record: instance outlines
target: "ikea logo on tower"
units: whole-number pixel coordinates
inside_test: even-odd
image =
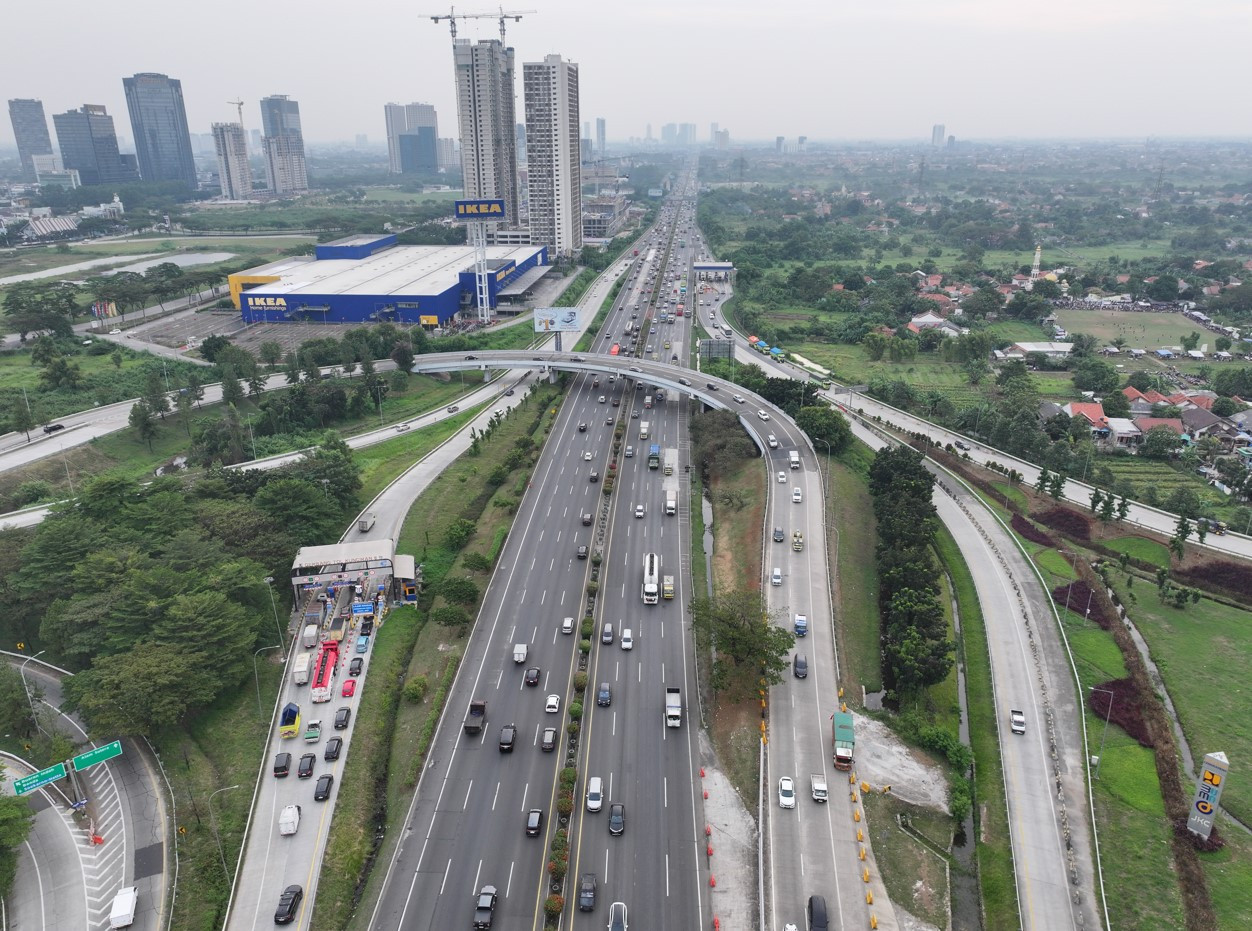
[[[456,218],[468,220],[481,219],[504,219],[504,199],[483,199],[481,200],[459,200],[454,202]]]

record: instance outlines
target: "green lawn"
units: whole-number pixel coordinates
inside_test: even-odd
[[[1056,315],[1060,324],[1068,331],[1085,333],[1095,336],[1106,344],[1118,338],[1125,339],[1129,348],[1153,349],[1179,345],[1183,337],[1193,332],[1201,333],[1201,343],[1208,342],[1211,348],[1215,335],[1177,313],[1165,313],[1101,310],[1058,309]],[[1126,359],[1125,364],[1132,364]]]
[[[1159,567],[1169,568],[1171,558],[1171,554],[1168,547],[1156,541],[1137,536],[1127,536],[1113,539],[1108,539],[1103,542],[1105,546],[1120,553],[1127,553],[1133,558],[1147,562]]]
[[[835,596],[836,630],[842,678],[840,685],[851,703],[859,707],[861,690],[876,692],[882,690],[882,674],[880,660],[880,627],[878,607],[878,579],[874,548],[877,539],[866,478],[867,462],[873,458],[867,447],[858,442],[833,462],[829,505],[834,530],[829,534],[827,547],[836,572]]]

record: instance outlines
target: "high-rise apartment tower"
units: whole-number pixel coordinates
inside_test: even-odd
[[[156,73],[140,73],[123,79],[124,88],[140,173],[144,181],[182,181],[193,187],[197,183],[182,90],[181,81]]]
[[[247,138],[241,123],[213,123],[212,133],[219,172],[222,195],[229,200],[246,200],[252,196],[252,178],[248,157]]]
[[[548,245],[555,254],[571,254],[582,249],[582,212],[579,127],[579,66],[554,54],[545,57],[544,62],[524,63],[523,77],[527,151],[529,221],[532,245]]]
[[[34,99],[10,99],[7,104],[24,176],[32,180],[36,177],[33,159],[34,155],[45,155],[54,154],[42,101]]]
[[[515,229],[519,223],[519,202],[515,135],[514,74],[514,50],[497,40],[472,41],[465,39],[456,39],[453,50],[464,190],[466,199],[504,199],[504,225]]]

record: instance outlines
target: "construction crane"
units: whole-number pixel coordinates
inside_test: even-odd
[[[455,43],[457,32],[457,20],[482,19],[498,19],[500,30],[501,45],[506,45],[506,21],[511,17],[515,23],[521,20],[522,15],[536,13],[536,10],[516,10],[504,11],[501,7],[497,12],[462,14],[456,14],[454,8],[450,8],[449,14],[430,15],[431,21],[437,24],[442,20],[447,20],[450,25],[451,36]]]
[[[236,106],[238,113],[238,121],[241,127],[243,126],[242,112],[242,108],[245,102],[241,100],[233,100],[225,102],[230,105]]]

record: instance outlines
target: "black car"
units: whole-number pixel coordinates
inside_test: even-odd
[[[324,761],[334,761],[338,759],[340,755],[342,747],[342,738],[338,737],[332,737],[327,742],[324,752]]]
[[[289,885],[281,895],[274,917],[275,924],[288,924],[294,921],[303,897],[303,888],[299,885]]]
[[[484,885],[477,897],[474,918],[474,929],[490,929],[492,925],[497,898],[497,888],[491,885]]]
[[[319,801],[324,801],[328,799],[334,784],[334,778],[332,774],[323,774],[317,781],[315,788],[314,800]]]
[[[349,675],[353,677],[359,676],[363,667],[363,657],[354,657],[351,661],[349,667]]]
[[[597,890],[597,879],[594,873],[589,872],[581,875],[578,890],[578,902],[580,911],[589,911],[594,910]]]
[[[608,682],[604,682],[600,684],[597,694],[597,706],[607,707],[611,705],[612,697],[611,688]]]
[[[956,448],[961,450],[968,451],[970,450],[970,446],[963,442],[958,440],[954,444]]]
[[[544,752],[554,752],[556,745],[556,739],[557,729],[553,727],[543,729],[540,749]]]
[[[592,470],[589,475],[589,481],[592,483],[597,483],[599,480],[599,474],[597,470]]]
[[[773,542],[784,542],[785,536],[783,529],[776,527],[773,531]]]
[[[512,752],[516,739],[517,727],[513,724],[509,724],[501,728],[499,740],[499,746],[500,752]]]
[[[540,680],[541,672],[540,667],[530,667],[526,669],[524,676],[524,683],[528,686],[537,686]]]
[[[623,803],[613,803],[610,805],[608,826],[610,834],[615,836],[619,836],[623,834],[625,825],[624,810],[625,807]]]
[[[371,618],[366,618],[361,623],[359,631],[360,635],[371,636],[374,628],[374,620]]]
[[[337,730],[347,729],[350,723],[351,709],[347,707],[342,707],[336,711],[334,722],[334,728]]]
[[[289,773],[292,756],[290,752],[281,752],[276,755],[274,765],[273,772],[275,777],[286,777]]]
[[[793,659],[793,673],[796,678],[807,678],[808,666],[806,655],[797,653]]]
[[[308,778],[312,776],[316,758],[315,753],[307,753],[302,755],[298,767],[297,778]]]
[[[469,355],[465,356],[465,360],[468,361],[473,361],[477,359],[476,355],[472,355]]]
[[[535,808],[528,811],[526,821],[525,831],[526,835],[532,837],[537,836],[541,833],[543,820],[543,810]]]
[[[65,429],[65,424],[53,423],[43,426],[43,433],[48,434]]]
[[[580,422],[578,425],[578,432],[586,432],[587,428],[587,424],[584,422]]]

